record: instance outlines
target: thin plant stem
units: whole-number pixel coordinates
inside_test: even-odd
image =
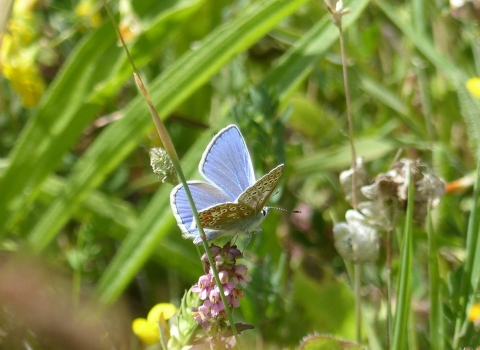
[[[438,273],[437,250],[436,238],[433,231],[432,214],[432,204],[429,202],[427,216],[427,234],[428,238],[429,258],[428,268],[430,309],[429,316],[429,325],[430,345],[432,349],[437,350],[443,349],[442,342],[442,335],[440,325],[440,317],[443,317],[439,312],[439,278]]]
[[[237,330],[234,322],[232,313],[228,305],[221,281],[218,274],[214,260],[208,245],[207,239],[199,218],[198,213],[180,163],[179,159],[172,141],[151,100],[148,92],[141,78],[138,70],[133,60],[115,21],[110,9],[105,0],[102,0],[115,29],[133,69],[133,73],[137,86],[144,97],[147,104],[160,139],[172,162],[180,180],[183,185],[192,210],[193,216],[200,234],[203,246],[212,269],[224,308],[229,320],[231,330],[236,341],[237,348],[241,350],[241,345]]]
[[[392,308],[392,275],[391,271],[392,259],[392,232],[390,228],[386,234],[386,260],[387,282],[387,307],[386,340],[386,350],[390,349],[390,344],[392,337],[392,327],[393,323]]]
[[[345,93],[346,104],[347,110],[347,115],[349,134],[349,139],[351,150],[351,157],[352,179],[352,200],[354,209],[357,210],[357,196],[356,185],[357,181],[356,162],[356,153],[354,144],[353,119],[351,109],[351,100],[349,90],[348,78],[346,58],[345,50],[344,45],[344,38],[342,29],[340,24],[339,29],[339,39],[340,43],[342,64]]]
[[[415,192],[412,176],[412,165],[409,161],[406,165],[406,180],[408,184],[407,206],[403,236],[401,240],[401,260],[399,274],[397,299],[395,311],[395,317],[393,333],[393,338],[391,344],[393,350],[399,350],[407,348],[409,335],[408,329],[409,319],[411,312],[410,302],[411,300],[411,274],[413,254],[412,249],[413,245],[412,240],[414,204]]]
[[[354,284],[355,301],[356,299],[355,306],[356,329],[356,339],[357,343],[361,344],[361,332],[362,328],[361,319],[362,319],[361,314],[361,283],[362,265],[355,263],[354,266],[354,280],[355,286]]]
[[[472,281],[472,278],[478,242],[478,231],[480,220],[478,213],[480,206],[480,154],[477,154],[477,166],[476,175],[473,190],[472,202],[468,221],[466,241],[466,256],[463,269],[463,273],[460,286],[460,290],[459,305],[460,311],[457,316],[453,341],[453,348],[460,348],[460,343],[461,339],[464,335],[469,322],[468,318],[466,317],[470,299],[470,295],[472,287],[476,288],[478,281]]]
[[[357,210],[358,201],[357,196],[357,183],[356,160],[356,153],[354,145],[353,119],[351,109],[351,102],[349,90],[348,78],[346,58],[344,43],[344,37],[341,22],[337,26],[339,30],[339,37],[341,53],[342,64],[347,113],[348,126],[349,130],[349,139],[351,150],[352,187],[352,198],[353,208]],[[361,282],[362,276],[361,265],[355,263],[354,284],[355,303],[356,329],[356,339],[358,343],[361,343]]]

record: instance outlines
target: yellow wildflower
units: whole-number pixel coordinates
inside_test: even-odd
[[[81,0],[78,4],[75,9],[75,14],[82,19],[87,27],[91,27],[95,28],[99,26],[101,23],[102,18],[99,12],[99,7],[94,0]]]
[[[478,77],[474,77],[476,78],[469,78],[466,84],[467,89],[475,96],[478,98],[480,98],[480,78]]]
[[[125,42],[128,43],[130,42],[138,36],[141,30],[140,22],[138,18],[134,12],[132,8],[130,0],[120,0],[119,5],[119,10],[121,19],[119,25],[119,29],[122,36]]]
[[[476,325],[480,324],[480,303],[475,303],[477,304],[473,304],[469,311],[468,318],[468,319]]]
[[[147,319],[141,318],[135,319],[132,323],[132,329],[134,333],[139,337],[144,344],[149,345],[154,344],[159,342],[160,338],[159,326],[168,332],[168,326],[165,321],[169,319],[174,316],[177,311],[176,307],[172,304],[168,303],[161,303],[156,305],[152,308],[148,314]]]
[[[38,45],[35,40],[38,32],[36,18],[33,12],[33,8],[37,0],[21,0],[14,3],[13,16],[8,25],[9,32],[4,35],[1,45],[0,52],[0,67],[5,78],[9,80],[12,87],[22,98],[22,104],[26,107],[32,107],[37,104],[45,89],[45,85],[38,66],[36,62],[36,57],[38,50]]]

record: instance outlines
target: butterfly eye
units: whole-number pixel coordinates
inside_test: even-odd
[[[262,209],[262,215],[265,216],[267,215],[267,210],[266,209]]]

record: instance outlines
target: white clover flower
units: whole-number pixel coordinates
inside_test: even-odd
[[[335,224],[333,229],[334,235],[334,245],[341,256],[346,260],[356,263],[374,262],[378,259],[379,247],[379,238],[377,229],[369,223],[365,216],[359,212],[354,210],[348,210],[346,214],[346,222],[343,222]]]

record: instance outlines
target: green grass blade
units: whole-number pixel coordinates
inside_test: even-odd
[[[388,88],[365,75],[360,75],[361,88],[370,96],[392,109],[401,120],[417,135],[424,138],[426,137],[426,133],[417,116],[413,114],[403,102],[392,92],[388,90]]]
[[[237,53],[255,42],[280,20],[300,6],[304,1],[285,1],[281,2],[272,0],[252,7],[242,16],[218,29],[204,41],[202,47],[186,55],[176,62],[152,85],[151,92],[152,99],[159,105],[158,112],[163,117],[173,110],[180,102],[204,83],[223,65]],[[103,133],[77,165],[72,176],[69,180],[69,191],[60,196],[46,214],[30,237],[31,244],[37,250],[42,250],[54,236],[58,230],[85,195],[105,177],[136,145],[145,132],[150,128],[151,122],[142,98],[139,97],[128,106],[124,118]],[[144,236],[132,235],[145,239],[138,243],[136,252],[133,256],[129,253],[134,249],[130,240],[125,247],[129,261],[124,266],[135,266],[131,268],[122,269],[121,279],[115,266],[106,273],[104,280],[109,281],[109,276],[115,276],[116,284],[102,283],[99,294],[104,295],[102,289],[108,285],[108,295],[114,295],[113,289],[121,290],[131,279],[148,255],[155,246],[151,244],[164,236],[173,223],[168,201],[155,208],[154,201],[150,207],[158,213],[163,213],[167,219],[161,222],[155,221],[155,227],[149,226],[150,222],[142,218],[140,226]],[[124,254],[120,252],[118,261],[125,263]]]
[[[475,115],[462,113],[462,115],[467,125],[467,131],[475,154],[479,153],[480,137],[480,118],[477,117],[480,115],[480,104],[475,104],[472,100],[473,97],[463,94],[462,90],[465,90],[465,83],[469,76],[457,65],[449,61],[447,57],[441,54],[426,37],[423,33],[418,33],[407,23],[401,19],[394,7],[390,6],[384,1],[379,0],[376,3],[388,18],[398,27],[417,49],[420,52],[435,66],[446,75],[452,85],[456,88],[458,92],[464,96],[460,96],[460,102],[462,106],[462,100],[474,104],[475,108]]]
[[[108,226],[112,229],[108,233],[124,232],[125,233],[136,225],[138,218],[137,214],[130,203],[117,198],[111,198],[102,193],[94,190],[81,204],[72,216],[79,221],[87,220],[93,216],[100,217],[108,222]],[[38,196],[38,201],[48,206],[61,192],[65,190],[66,185],[64,180],[60,177],[55,175],[50,175],[43,183]],[[6,161],[0,163],[0,179],[4,173],[9,163]],[[111,235],[118,238],[118,235]]]
[[[285,1],[270,1],[252,5],[239,17],[216,30],[205,39],[201,47],[194,51],[188,53],[178,60],[151,85],[150,92],[152,101],[155,101],[159,115],[163,118],[202,85],[227,62],[236,54],[247,48],[264,35],[280,21],[307,0]],[[82,201],[85,196],[107,176],[109,172],[131,152],[152,125],[143,97],[138,97],[127,106],[124,117],[106,130],[95,142],[77,163],[69,179],[69,191],[60,196],[47,212],[29,239],[35,250],[40,251],[53,239],[58,231],[70,216],[75,207]]]
[[[152,221],[150,225],[143,226],[132,232],[122,248],[102,278],[98,290],[101,299],[106,302],[111,302],[118,296],[141,266],[150,253],[152,246],[141,242],[161,239],[165,235],[156,228],[162,225],[158,213],[170,213],[170,208],[167,202],[161,202],[161,196],[157,200],[152,200],[141,221]],[[281,60],[281,64],[271,71],[263,84],[274,87],[284,96],[298,84],[298,77],[293,74],[287,78],[283,75],[286,69],[294,66],[295,73],[305,77],[304,71],[308,73],[320,55],[326,51],[329,46],[323,44],[330,33],[329,29],[319,30],[318,27],[300,40],[300,44],[296,45],[294,49],[285,54],[286,58]],[[192,149],[197,150],[184,159],[186,177],[192,176],[195,171],[196,165],[201,157],[201,153],[211,137],[211,132],[207,131],[202,139],[196,142]],[[354,10],[349,24],[353,23],[353,19],[358,18],[358,14],[364,9],[368,1],[363,1]],[[317,48],[316,56],[309,55],[305,51],[310,49],[322,42],[321,50]],[[118,271],[122,271],[122,278],[118,278]],[[321,22],[330,23],[327,17]],[[154,235],[158,238],[153,239]]]
[[[409,323],[410,312],[411,286],[412,257],[413,253],[412,242],[412,234],[414,203],[415,194],[411,171],[411,164],[407,164],[406,178],[408,182],[408,199],[404,230],[401,255],[401,261],[399,269],[398,294],[394,322],[392,350],[405,349],[407,345],[408,336],[407,331]]]
[[[265,78],[263,84],[274,89],[278,95],[280,100],[282,100],[298,87],[298,86],[317,64],[318,60],[339,38],[338,28],[334,26],[331,21],[331,17],[329,14],[324,17],[291,48],[280,60],[278,66],[269,73]],[[347,1],[343,7],[351,7],[352,12],[344,17],[342,26],[344,30],[348,29],[352,24],[356,22],[371,0],[362,0],[358,1]]]
[[[115,257],[104,273],[97,286],[97,293],[102,302],[109,303],[114,301],[125,288],[152,253],[158,249],[158,242],[167,234],[173,230],[180,238],[181,234],[176,227],[175,220],[171,212],[169,198],[171,187],[168,183],[160,188],[143,213],[139,221],[139,225],[128,235]],[[183,159],[183,169],[186,177],[192,179],[197,172],[197,165],[204,150],[211,138],[211,131],[206,131],[195,143]],[[198,263],[198,253],[188,255],[196,261],[197,268],[201,266]],[[166,260],[171,258],[164,252],[160,252]],[[193,249],[193,243],[191,245]]]
[[[480,278],[480,259],[475,255],[480,252],[480,248],[478,241],[480,202],[480,155],[477,161],[477,170],[471,207],[467,230],[466,243],[466,255],[464,264],[460,290],[460,312],[457,313],[455,332],[453,342],[454,348],[458,348],[460,344],[462,335],[464,334],[469,321],[466,316],[473,301],[470,297],[475,295]]]
[[[305,176],[327,170],[335,170],[339,171],[348,167],[350,163],[350,145],[347,144],[339,146],[335,146],[320,152],[316,152],[316,154],[302,158],[294,163],[295,174],[299,176]],[[367,161],[381,158],[398,147],[395,143],[383,138],[374,137],[376,138],[371,138],[355,139],[355,147],[358,155],[360,155]]]
[[[427,220],[428,251],[429,257],[428,261],[429,297],[430,306],[429,319],[429,336],[431,349],[435,350],[444,349],[442,323],[441,319],[443,316],[441,312],[440,291],[440,285],[438,269],[438,263],[436,237],[434,231],[432,220],[431,205],[428,205]]]
[[[128,60],[117,44],[117,39],[111,24],[107,22],[80,43],[71,55],[44,96],[36,114],[30,118],[10,156],[10,164],[0,185],[0,235],[5,234],[5,226],[11,227],[18,218],[27,214],[29,205],[39,193],[42,182],[55,169],[62,157],[72,146],[103,105],[115,94],[129,76]],[[155,46],[141,37],[132,44],[134,59],[144,64],[163,47],[175,32],[176,28],[196,9],[200,0],[189,1],[167,1],[160,5],[159,14],[145,29],[144,36],[156,41]]]

